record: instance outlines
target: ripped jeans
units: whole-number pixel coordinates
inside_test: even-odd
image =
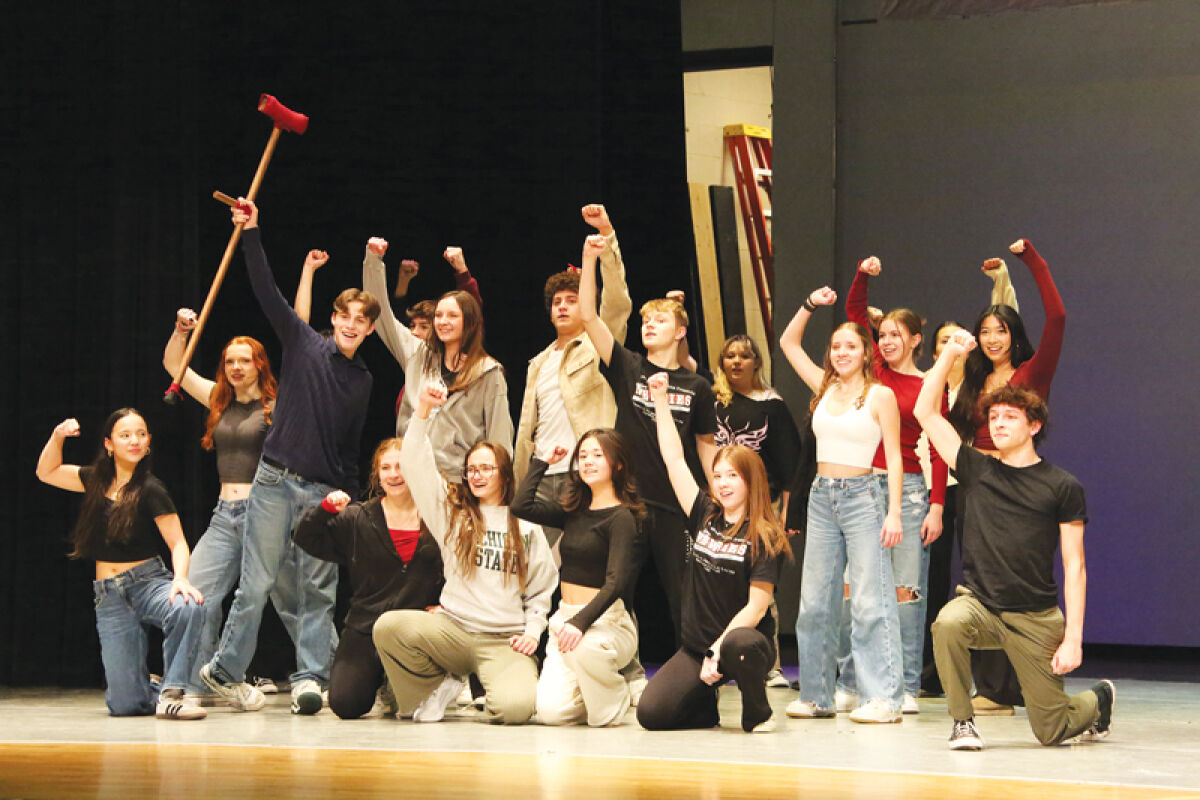
[[[903,537],[901,543],[890,549],[893,575],[896,587],[906,589],[914,599],[897,603],[901,644],[904,693],[916,697],[920,689],[923,658],[930,558],[929,547],[922,543],[921,529],[929,508],[929,495],[923,475],[919,473],[904,473],[901,513],[902,515]],[[857,692],[853,661],[850,656],[850,628],[849,597],[843,601],[843,608],[838,662],[839,666],[837,689],[853,693]]]

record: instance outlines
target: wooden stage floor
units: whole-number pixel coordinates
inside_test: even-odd
[[[314,717],[291,716],[285,697],[276,697],[264,711],[248,715],[214,708],[208,720],[190,723],[107,717],[99,691],[0,690],[0,798],[141,798],[145,797],[462,798],[867,798],[871,800],[950,798],[1055,798],[1200,798],[1200,684],[1120,681],[1113,735],[1105,742],[1048,748],[1038,747],[1023,716],[979,720],[989,748],[981,753],[954,753],[945,748],[949,725],[942,700],[922,700],[922,713],[894,726],[858,726],[842,718],[830,721],[783,720],[777,733],[751,736],[733,727],[737,717],[736,689],[722,692],[722,710],[728,726],[718,730],[665,733],[642,731],[634,721],[615,729],[486,726],[463,714],[439,724],[422,725],[379,718],[342,722],[326,711]],[[772,689],[772,701],[780,714],[793,692]]]

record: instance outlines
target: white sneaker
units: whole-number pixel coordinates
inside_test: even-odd
[[[901,722],[901,716],[887,701],[875,698],[860,706],[849,714],[849,718],[854,722],[865,723],[878,723],[885,724]]]
[[[471,705],[474,700],[469,680],[463,687],[456,700],[456,704],[461,707]]]
[[[772,670],[767,676],[765,685],[769,688],[790,688],[790,683],[780,670]]]
[[[233,708],[240,711],[258,711],[266,705],[266,699],[262,692],[245,682],[237,683],[225,683],[212,674],[212,663],[200,667],[199,676],[202,682],[220,696]]]
[[[443,681],[413,712],[413,720],[417,722],[437,722],[442,720],[449,705],[454,702],[467,683],[466,679],[447,674]]]
[[[847,691],[839,688],[835,692],[835,708],[837,713],[846,713],[852,711],[859,706],[858,697],[856,693]]]
[[[182,690],[167,690],[160,695],[156,707],[155,718],[169,720],[197,720],[206,718],[207,712],[200,706],[197,697],[183,694]]]
[[[786,708],[785,712],[788,717],[804,719],[831,718],[836,717],[836,711],[829,709],[823,709],[817,708],[813,702],[796,699],[791,702]]]
[[[921,713],[917,698],[910,694],[905,693],[902,700],[901,711],[904,715],[917,714]]]
[[[314,715],[320,711],[324,704],[324,698],[320,686],[314,679],[306,679],[296,682],[291,688],[291,710],[292,714]]]
[[[750,733],[767,733],[774,732],[777,728],[777,724],[775,716],[773,714],[771,717],[755,726],[751,729]]]
[[[949,739],[949,750],[980,751],[984,749],[984,742],[976,727],[973,719],[954,721],[951,735]]]

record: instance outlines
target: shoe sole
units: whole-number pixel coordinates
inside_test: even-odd
[[[795,719],[835,719],[837,715],[835,711],[819,710],[811,714],[805,713],[794,713],[790,711],[784,711],[787,717]]]
[[[229,697],[226,692],[231,691],[212,676],[209,668],[207,664],[198,671],[201,682],[216,693],[224,704],[236,711],[243,712],[261,710],[266,704],[264,696],[261,703],[250,705],[244,704],[233,697]]]
[[[963,751],[976,752],[981,751],[985,748],[982,743],[951,743],[948,748],[955,751]]]
[[[292,714],[305,715],[316,715],[322,708],[324,703],[321,694],[314,692],[306,692],[293,699],[291,708]]]
[[[894,719],[889,719],[854,718],[856,717],[852,716],[849,717],[851,721],[861,724],[896,724],[901,722],[901,716],[897,715]]]

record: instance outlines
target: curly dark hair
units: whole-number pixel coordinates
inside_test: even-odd
[[[578,294],[580,278],[577,270],[569,269],[554,274],[549,277],[545,285],[544,292],[545,305],[548,313],[551,309],[554,297],[558,292],[567,291]]]
[[[1046,435],[1049,415],[1047,402],[1034,389],[1020,385],[1006,384],[982,396],[980,404],[985,420],[989,415],[992,407],[1000,404],[1023,410],[1029,423],[1040,423],[1042,428],[1032,437],[1035,445],[1040,443]]]

